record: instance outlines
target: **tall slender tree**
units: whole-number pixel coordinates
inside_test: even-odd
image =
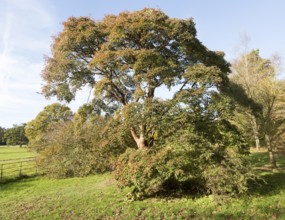
[[[253,110],[245,111],[243,115],[246,116],[254,137],[257,150],[260,146],[260,139],[264,137],[268,149],[271,166],[276,168],[276,163],[273,152],[274,145],[272,145],[276,139],[280,136],[282,132],[281,127],[284,122],[284,117],[280,112],[282,108],[281,104],[284,100],[283,94],[281,91],[282,87],[282,83],[276,79],[277,73],[277,68],[271,60],[262,58],[259,54],[259,50],[254,50],[249,53],[243,55],[232,63],[232,70],[233,74],[230,78],[233,82],[243,87],[248,96],[262,107],[259,112],[254,112]]]

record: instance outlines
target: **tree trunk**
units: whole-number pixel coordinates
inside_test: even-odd
[[[258,126],[256,120],[257,119],[253,116],[251,120],[252,127],[254,135],[255,142],[256,146],[256,150],[259,151],[260,147],[260,142],[259,135]]]
[[[132,136],[135,141],[137,145],[138,149],[143,149],[147,147],[146,145],[146,141],[144,137],[143,130],[143,126],[140,126],[140,135],[136,134],[138,133],[136,132],[134,127],[131,127],[131,132]]]
[[[259,151],[260,147],[260,141],[258,135],[254,135],[256,147],[256,150]]]
[[[277,166],[275,158],[272,147],[271,141],[269,135],[266,134],[265,136],[267,144],[268,152],[269,154],[270,164],[272,168],[277,168]]]

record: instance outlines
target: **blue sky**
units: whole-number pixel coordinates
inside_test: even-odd
[[[159,8],[171,17],[182,18],[194,18],[200,41],[211,50],[220,50],[226,52],[226,58],[230,61],[239,54],[236,46],[240,43],[242,36],[246,33],[250,38],[249,48],[259,49],[262,56],[267,58],[276,53],[285,58],[285,0],[279,0],[207,0],[150,0],[144,1],[116,0],[11,0],[0,0],[0,127],[10,127],[14,124],[24,123],[32,120],[43,107],[57,100],[46,100],[39,93],[43,83],[40,76],[44,63],[44,55],[49,55],[53,36],[62,30],[62,22],[71,16],[90,16],[96,20],[102,19],[105,14],[117,14],[122,11],[126,10],[130,11],[137,10],[147,7]],[[87,101],[87,95],[83,92],[78,95],[76,102],[71,102],[70,107],[75,111],[79,106]]]

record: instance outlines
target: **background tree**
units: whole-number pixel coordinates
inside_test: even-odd
[[[114,165],[119,155],[120,155],[125,151],[127,147],[134,147],[135,144],[127,129],[125,124],[107,115],[101,116],[95,111],[89,111],[91,108],[87,105],[83,105],[75,115],[74,120],[66,121],[61,121],[54,124],[52,129],[45,130],[40,143],[37,143],[37,149],[39,153],[38,162],[38,167],[42,169],[45,172],[46,176],[58,178],[62,178],[80,176],[85,176],[90,174],[101,173],[114,170]]]
[[[159,10],[153,9],[145,9],[135,12],[122,12],[118,16],[109,15],[100,21],[94,21],[88,17],[70,18],[64,23],[64,29],[54,40],[52,47],[52,57],[46,58],[46,65],[42,75],[45,82],[43,93],[46,97],[57,96],[59,100],[71,101],[75,96],[76,91],[86,85],[94,89],[95,98],[106,105],[117,108],[117,114],[126,117],[123,113],[135,110],[135,105],[143,105],[147,102],[151,103],[155,98],[157,88],[165,86],[170,89],[175,86],[180,92],[191,89],[198,90],[202,86],[209,88],[218,88],[226,84],[229,65],[223,58],[223,53],[210,51],[197,39],[195,25],[192,19],[172,19]],[[139,148],[152,147],[154,138],[155,130],[145,124],[145,117],[141,117],[141,121],[137,121],[129,127],[132,136]]]
[[[1,127],[0,128],[0,145],[6,145],[6,143],[4,139],[5,128]]]
[[[285,118],[284,114],[285,106],[284,85],[284,81],[277,81],[274,77],[269,79],[263,80],[260,84],[261,87],[258,92],[259,92],[260,101],[263,106],[263,112],[261,120],[261,126],[262,124],[261,130],[265,138],[266,145],[269,153],[270,162],[272,167],[274,168],[277,166],[276,163],[273,150],[276,150],[279,146],[280,141],[279,140],[285,132],[284,128]]]
[[[232,70],[233,74],[231,80],[244,88],[249,98],[256,100],[257,96],[257,91],[256,87],[260,82],[260,80],[267,76],[269,73],[275,71],[269,64],[269,60],[266,60],[259,57],[259,51],[257,50],[248,54],[244,54],[243,56],[232,63]],[[258,112],[247,111],[247,121],[250,122],[250,126],[252,131],[251,133],[255,140],[257,151],[260,147],[260,138],[259,131],[260,123],[258,123],[258,115],[257,117]]]
[[[8,145],[20,145],[21,148],[22,146],[23,145],[28,144],[28,140],[25,134],[25,128],[26,124],[23,124],[19,125],[13,125],[13,127],[5,130],[4,135],[4,139]]]
[[[273,153],[273,145],[274,140],[278,139],[283,131],[279,129],[284,121],[284,117],[280,113],[284,100],[281,83],[276,79],[277,71],[275,64],[270,60],[261,58],[258,50],[253,50],[252,52],[243,55],[238,59],[233,62],[232,66],[233,74],[230,78],[233,82],[243,87],[246,93],[251,99],[262,107],[260,110],[255,109],[256,111],[252,109],[239,113],[239,121],[243,120],[243,123],[244,127],[250,127],[256,143],[256,148],[259,149],[260,145],[260,138],[264,137],[268,150],[272,167],[277,167]]]
[[[232,100],[235,104],[235,113],[232,122],[238,127],[240,131],[242,131],[243,135],[247,140],[248,143],[256,145],[257,151],[260,147],[260,143],[259,130],[256,130],[257,126],[255,123],[256,121],[252,122],[253,118],[255,121],[261,114],[262,110],[262,106],[254,100],[248,96],[245,90],[242,86],[231,80],[228,87],[223,91],[223,95],[224,94]]]
[[[73,118],[73,114],[69,107],[62,105],[58,103],[54,103],[45,107],[36,117],[36,118],[31,121],[27,123],[25,130],[27,136],[29,140],[31,145],[35,147],[37,146],[41,146],[40,142],[41,143],[45,137],[45,133],[51,130],[53,130],[57,123],[71,120]]]

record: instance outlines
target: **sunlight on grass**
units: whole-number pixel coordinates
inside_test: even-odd
[[[1,146],[0,149],[0,183],[13,180],[27,176],[35,175],[37,172],[36,163],[35,159],[36,153],[32,152],[28,147],[24,146],[25,147],[13,146]]]
[[[29,148],[25,147],[13,146],[4,146],[6,147],[0,146],[0,161],[3,160],[24,159],[23,158],[33,157],[36,156],[36,153],[31,151]]]
[[[251,152],[250,159],[253,166],[256,170],[265,171],[272,171],[270,167],[269,161],[269,157],[268,153],[266,149],[261,149],[260,151],[256,151],[255,149],[253,150],[251,150]],[[277,164],[279,170],[284,170],[285,168],[285,152],[281,151],[282,152],[275,152],[275,157]]]
[[[16,182],[12,182],[0,185],[0,204],[5,204],[5,206],[1,205],[0,214],[0,219],[285,219],[285,172],[280,170],[273,172],[264,172],[261,174],[265,181],[261,181],[251,185],[248,194],[240,197],[216,201],[212,196],[206,196],[194,199],[188,196],[177,198],[151,198],[140,201],[130,201],[125,198],[129,189],[120,190],[113,179],[111,174],[97,175],[84,178],[74,178],[57,180],[40,177],[26,179]],[[251,158],[253,164],[264,167],[266,162],[264,153],[254,153]],[[285,159],[281,156],[278,161],[282,164]]]

